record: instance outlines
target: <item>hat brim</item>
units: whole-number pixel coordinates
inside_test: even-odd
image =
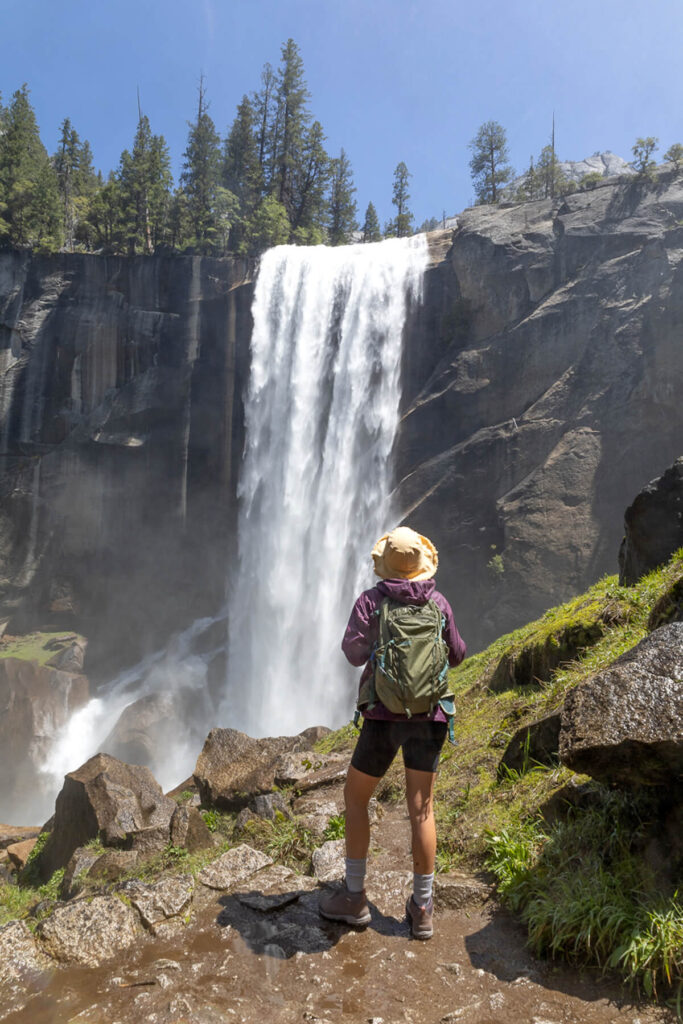
[[[371,553],[373,558],[375,574],[382,579],[404,579],[412,581],[430,580],[434,577],[438,568],[438,554],[437,550],[431,541],[422,535],[417,534],[420,546],[420,560],[415,570],[409,574],[399,573],[395,570],[389,570],[384,559],[386,543],[389,534],[387,533],[377,542]]]

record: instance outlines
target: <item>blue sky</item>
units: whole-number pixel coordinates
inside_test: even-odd
[[[43,139],[51,153],[56,147],[59,124],[66,115],[93,147],[96,166],[106,172],[117,165],[121,150],[131,145],[137,117],[136,86],[155,132],[166,136],[178,175],[201,71],[205,76],[211,114],[222,137],[226,133],[242,95],[258,88],[263,63],[278,64],[281,44],[291,35],[302,52],[314,118],[321,120],[332,156],[343,146],[352,162],[360,213],[372,199],[383,223],[392,215],[391,189],[394,166],[403,159],[411,172],[411,206],[418,224],[428,216],[454,213],[473,202],[466,147],[484,120],[498,120],[507,130],[512,165],[521,172],[549,139],[554,110],[559,158],[578,159],[607,148],[629,159],[636,136],[658,135],[662,153],[672,142],[683,141],[682,75],[683,0],[462,0],[115,0],[0,0],[0,23],[4,40],[0,87],[4,102],[23,81],[28,83]]]

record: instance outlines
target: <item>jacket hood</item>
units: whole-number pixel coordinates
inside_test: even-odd
[[[426,604],[433,595],[436,587],[434,579],[416,581],[418,580],[396,579],[381,580],[376,585],[378,591],[392,600],[407,604]]]

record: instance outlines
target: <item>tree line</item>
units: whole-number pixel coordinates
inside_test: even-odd
[[[528,169],[518,180],[509,161],[509,152],[505,129],[497,121],[486,121],[468,145],[471,152],[470,168],[477,204],[495,204],[503,198],[517,203],[569,194],[577,190],[594,187],[603,177],[599,172],[588,173],[577,183],[564,174],[556,155],[554,123],[550,143],[543,147],[536,161],[531,157]],[[632,150],[633,158],[631,165],[640,178],[651,178],[656,164],[652,156],[660,141],[655,137],[637,138]],[[679,173],[683,164],[683,145],[675,143],[664,154],[662,159],[674,165],[675,173]],[[517,180],[516,188],[512,191],[512,183]]]
[[[323,127],[311,114],[302,58],[295,42],[290,38],[282,47],[279,67],[264,65],[258,90],[240,100],[233,123],[222,140],[210,115],[205,81],[200,79],[196,115],[189,125],[179,181],[174,186],[169,148],[163,136],[155,134],[138,101],[138,120],[132,147],[123,151],[117,168],[105,177],[94,170],[92,149],[66,117],[61,126],[57,152],[49,156],[41,140],[27,85],[16,91],[5,108],[0,100],[0,244],[55,250],[103,251],[133,255],[170,250],[218,255],[252,255],[281,243],[343,245],[359,237],[364,243],[413,234],[413,216],[409,209],[409,170],[401,161],[394,172],[392,199],[397,214],[381,230],[376,210],[371,201],[359,225],[351,163],[343,147],[335,158],[326,151]]]

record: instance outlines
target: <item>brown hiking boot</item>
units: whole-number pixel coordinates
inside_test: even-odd
[[[428,904],[424,907],[420,907],[415,903],[412,894],[406,905],[406,914],[411,927],[411,932],[414,939],[425,940],[430,939],[433,935],[433,899],[430,898]]]
[[[365,889],[358,893],[349,892],[344,882],[342,888],[322,895],[319,902],[319,914],[328,920],[341,921],[357,927],[365,926],[372,920],[366,896]]]

